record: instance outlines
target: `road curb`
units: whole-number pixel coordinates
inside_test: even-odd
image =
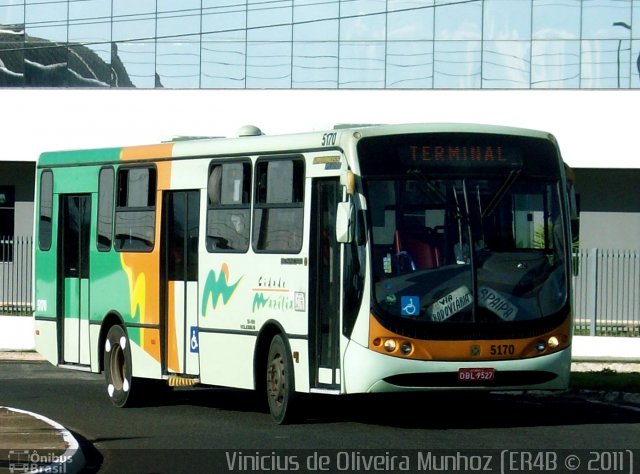
[[[85,457],[75,437],[62,425],[50,419],[39,414],[15,408],[0,406],[0,417],[19,416],[26,420],[31,419],[34,424],[40,423],[40,426],[30,428],[39,432],[41,439],[43,430],[46,436],[50,438],[50,443],[43,443],[39,440],[40,446],[20,446],[17,441],[11,441],[11,435],[15,436],[15,433],[3,433],[0,428],[0,439],[5,438],[3,453],[7,451],[6,463],[10,472],[32,473],[57,472],[68,474],[75,474],[81,472],[85,465]],[[44,446],[55,446],[58,442],[66,447],[63,453],[59,454],[62,449],[52,449]],[[22,430],[26,435],[30,435],[29,428],[22,426]],[[0,426],[4,427],[10,424],[2,422]],[[11,443],[17,443],[13,447]],[[4,459],[0,459],[4,465]],[[14,458],[10,459],[13,453]],[[0,472],[5,472],[1,468]]]

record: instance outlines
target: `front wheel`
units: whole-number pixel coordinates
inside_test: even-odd
[[[279,424],[285,424],[292,421],[294,417],[295,399],[296,399],[292,358],[288,347],[281,335],[277,335],[272,338],[267,358],[266,379],[266,391],[268,404],[270,413],[274,421]]]

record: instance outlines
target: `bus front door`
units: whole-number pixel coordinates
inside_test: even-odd
[[[175,374],[199,375],[199,355],[198,276],[198,248],[200,192],[193,190],[189,191],[166,191],[163,198],[161,288],[162,327],[163,363],[166,373]]]
[[[310,282],[311,303],[309,309],[309,327],[310,377],[312,391],[321,391],[335,392],[340,389],[340,298],[341,294],[340,267],[340,247],[336,240],[336,209],[341,197],[341,188],[338,177],[334,179],[315,179],[313,186],[311,221]]]
[[[59,270],[58,283],[59,292],[58,319],[60,331],[61,346],[60,360],[64,364],[90,365],[89,330],[89,256],[91,213],[91,195],[61,195],[59,210],[58,259]]]

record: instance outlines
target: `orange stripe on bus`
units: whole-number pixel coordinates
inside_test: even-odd
[[[178,373],[182,372],[180,370],[178,355],[178,343],[176,331],[175,297],[175,281],[168,281],[167,288],[167,358],[167,366],[169,370]]]
[[[388,355],[417,360],[442,361],[487,361],[510,360],[544,355],[564,349],[571,344],[571,320],[568,316],[561,325],[549,332],[538,336],[520,339],[470,340],[421,340],[399,335],[383,327],[371,313],[369,319],[369,349]],[[535,347],[537,342],[547,340],[552,336],[557,338],[559,343],[557,347],[547,349],[544,353],[538,352]],[[410,343],[412,348],[409,354],[403,355],[400,350],[400,346],[404,343]],[[384,348],[385,341],[390,339],[395,342],[395,349],[390,351]],[[509,351],[503,351],[502,347],[508,347]]]
[[[139,307],[140,323],[153,325],[160,324],[160,283],[159,279],[160,271],[160,250],[162,205],[162,191],[170,188],[171,174],[171,162],[157,162],[157,184],[154,244],[152,251],[143,253],[131,252],[125,252],[121,253],[122,262],[129,278],[132,306],[131,315],[136,314],[136,307]],[[162,157],[153,151],[169,150],[172,144],[147,147],[134,147],[122,150],[121,157],[127,157],[127,159],[157,158]],[[160,342],[158,332],[150,331],[143,331],[140,343],[144,351],[160,362]],[[145,283],[143,288],[137,288],[136,285],[140,278]],[[178,364],[176,355],[175,366]]]
[[[126,147],[121,150],[120,158],[125,161],[136,160],[143,160],[172,157],[174,143],[167,143],[165,144],[150,145],[140,146]]]

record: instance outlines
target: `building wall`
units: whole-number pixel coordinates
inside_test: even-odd
[[[579,194],[580,208],[580,246],[585,249],[594,248],[622,250],[629,249],[640,249],[640,191],[637,186],[640,181],[640,169],[610,169],[580,168],[574,170],[576,178],[576,188]]]
[[[186,88],[314,88],[469,89],[639,88],[640,0],[469,0],[311,1],[287,2],[220,0],[109,0],[73,1],[16,0],[0,4],[0,74],[0,84],[8,86]]]
[[[15,190],[14,236],[21,237],[27,237],[33,234],[35,163],[31,162],[22,162],[0,161],[0,186],[13,186]]]

